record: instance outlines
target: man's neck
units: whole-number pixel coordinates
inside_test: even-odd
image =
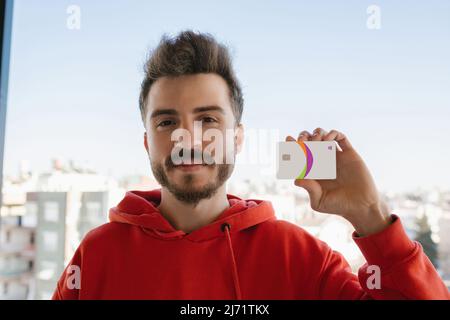
[[[161,201],[158,208],[161,213],[176,230],[181,230],[187,233],[189,233],[211,223],[225,210],[230,206],[227,198],[225,184],[217,190],[214,196],[208,199],[201,200],[197,205],[189,204],[178,200],[165,188],[161,188]]]

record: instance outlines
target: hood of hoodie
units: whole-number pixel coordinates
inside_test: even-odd
[[[232,195],[227,195],[230,207],[225,210],[211,223],[189,233],[174,228],[163,216],[157,208],[161,200],[161,189],[149,191],[131,191],[127,192],[124,198],[117,206],[110,209],[109,216],[111,222],[116,222],[129,224],[141,227],[145,232],[164,240],[170,240],[185,239],[194,242],[200,242],[221,237],[225,238],[224,244],[229,248],[229,261],[232,274],[232,285],[234,289],[236,299],[242,299],[237,263],[233,247],[232,235],[271,219],[276,219],[273,208],[270,202],[259,200],[244,200]]]
[[[189,233],[180,230],[176,230],[164,217],[157,208],[161,200],[161,189],[147,191],[127,191],[122,201],[116,206],[110,209],[109,214],[109,218],[111,222],[116,222],[125,223],[141,227],[147,231],[151,232],[156,236],[162,239],[172,240],[183,238],[193,241],[203,241],[219,237],[224,236],[224,226],[227,225],[231,234],[237,232],[241,231],[271,219],[276,219],[272,205],[269,201],[257,200],[250,199],[244,200],[232,195],[226,195],[231,206],[225,210],[211,223]]]

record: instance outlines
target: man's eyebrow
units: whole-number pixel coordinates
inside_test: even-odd
[[[151,117],[149,118],[154,118],[161,115],[174,115],[178,114],[177,110],[173,109],[158,109],[156,110],[155,110],[151,113]]]
[[[199,113],[209,111],[217,111],[223,114],[225,113],[223,109],[219,106],[215,105],[210,105],[212,106],[205,106],[197,107],[193,109],[193,113]],[[163,115],[177,115],[178,111],[175,109],[157,109],[152,112],[150,118],[152,119],[158,116]]]
[[[223,109],[219,106],[215,105],[210,105],[212,106],[206,106],[198,107],[194,108],[193,113],[198,113],[208,111],[218,111],[223,114],[225,113]]]

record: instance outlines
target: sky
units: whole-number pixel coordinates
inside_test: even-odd
[[[50,169],[50,159],[57,157],[88,163],[102,173],[119,177],[130,174],[151,174],[149,163],[143,144],[143,129],[138,106],[138,99],[145,58],[164,33],[172,35],[187,29],[210,33],[230,48],[236,72],[243,88],[245,102],[243,122],[247,130],[277,130],[282,141],[287,134],[295,136],[301,131],[321,127],[327,130],[336,129],[345,133],[359,154],[363,157],[380,189],[398,191],[432,187],[450,189],[450,149],[447,142],[450,130],[450,1],[437,1],[205,1],[71,0],[15,0],[6,132],[4,174],[16,174],[20,160],[27,160],[33,170],[41,171]],[[242,163],[238,161],[233,179],[255,179],[261,176],[261,167]],[[72,30],[67,27],[67,9],[71,4],[80,7],[80,30]],[[380,29],[375,30],[367,28],[367,9],[371,4],[380,7]]]

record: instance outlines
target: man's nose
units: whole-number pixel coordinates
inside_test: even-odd
[[[180,146],[187,149],[202,148],[203,144],[202,135],[203,137],[202,130],[201,121],[182,121],[179,128],[185,130],[185,134],[187,135],[179,145]]]

